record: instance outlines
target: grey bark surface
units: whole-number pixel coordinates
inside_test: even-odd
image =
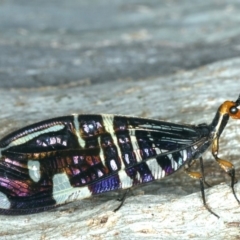
[[[215,186],[206,191],[207,201],[212,210],[220,215],[220,220],[213,216],[203,207],[198,182],[188,177],[182,170],[158,182],[134,189],[121,209],[115,213],[113,211],[119,203],[116,199],[120,193],[107,194],[66,205],[53,211],[25,216],[0,216],[0,233],[3,239],[121,239],[172,239],[235,239],[239,239],[240,210],[239,206],[234,198],[228,185],[229,179],[213,160],[209,150],[204,156],[204,162],[207,181]],[[128,114],[166,120],[174,122],[183,122],[193,124],[210,123],[219,105],[226,100],[235,100],[239,93],[239,83],[237,79],[240,73],[240,58],[223,62],[220,62],[198,69],[161,78],[156,78],[140,81],[119,81],[86,86],[76,86],[71,88],[47,87],[43,89],[15,89],[10,91],[0,90],[0,94],[4,100],[0,113],[0,134],[3,135],[15,129],[46,118],[73,113],[105,113]],[[239,146],[239,121],[230,120],[220,140],[220,156],[231,161],[236,167],[237,178],[240,179]],[[239,197],[240,190],[239,183],[235,188]]]

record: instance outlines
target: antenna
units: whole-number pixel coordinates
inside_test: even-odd
[[[239,106],[240,104],[240,94],[238,98],[236,101],[236,105]]]

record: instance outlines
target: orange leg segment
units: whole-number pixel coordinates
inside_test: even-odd
[[[235,171],[234,166],[231,162],[227,161],[228,160],[220,159],[218,156],[219,142],[218,138],[215,138],[212,145],[212,153],[215,159],[221,168],[230,176],[231,180],[231,188],[234,196],[238,203],[240,203],[240,202],[237,196],[234,188],[234,184],[236,183],[235,175]]]
[[[187,165],[185,167],[185,171],[191,178],[198,179],[200,184],[200,188],[202,196],[203,203],[205,208],[212,214],[218,218],[220,217],[210,209],[206,202],[205,193],[204,183],[206,183],[204,177],[203,166],[202,162],[203,160],[201,156],[200,160],[201,170],[202,173],[198,172],[194,172],[189,170],[191,165],[193,164]],[[209,185],[208,183],[207,185]]]

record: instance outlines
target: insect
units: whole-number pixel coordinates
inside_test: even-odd
[[[162,121],[133,117],[114,115],[73,115],[54,118],[33,124],[11,133],[0,140],[0,213],[5,214],[28,214],[47,210],[63,204],[113,190],[120,189],[128,189],[136,185],[161,179],[175,172],[180,168],[184,166],[188,175],[199,180],[201,189],[204,206],[213,214],[218,217],[206,204],[204,189],[204,175],[199,172],[191,172],[190,167],[195,159],[199,159],[203,170],[201,155],[211,146],[213,156],[223,170],[231,176],[231,187],[235,198],[239,201],[234,190],[235,176],[234,166],[229,162],[218,157],[219,138],[227,123],[229,118],[240,119],[240,112],[238,108],[240,104],[240,95],[236,102],[226,101],[219,108],[211,124],[190,125],[178,124]]]

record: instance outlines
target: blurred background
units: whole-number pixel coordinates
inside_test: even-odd
[[[206,1],[198,0],[131,0],[127,1],[121,0],[67,0],[43,0],[39,1],[17,0],[0,0],[0,88],[25,88],[66,85],[70,86],[92,84],[122,80],[139,80],[168,75],[179,71],[191,69],[221,60],[238,57],[240,53],[240,2],[236,0],[210,0]]]

